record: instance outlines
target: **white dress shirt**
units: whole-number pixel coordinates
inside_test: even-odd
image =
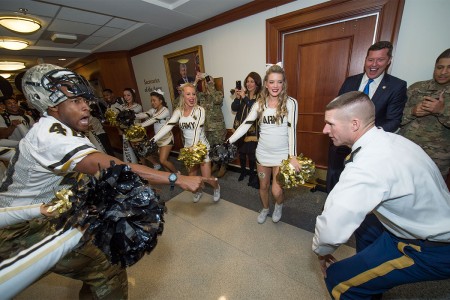
[[[371,100],[376,91],[379,85],[384,77],[385,73],[382,73],[381,75],[374,79],[373,78],[373,82],[369,85],[369,93],[368,95]],[[369,79],[365,73],[364,74],[361,83],[358,90],[359,91],[363,92],[365,87],[369,80]]]
[[[338,183],[327,197],[323,213],[317,217],[312,249],[316,254],[321,255],[331,254],[340,245],[346,242],[363,221],[366,215],[373,211],[387,230],[398,237],[408,239],[427,239],[433,241],[450,242],[450,193],[436,165],[426,153],[417,145],[403,137],[374,127],[367,132],[353,145],[352,150],[362,147],[353,158],[352,162],[347,163]]]

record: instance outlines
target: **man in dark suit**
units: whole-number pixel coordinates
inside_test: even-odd
[[[193,77],[188,75],[187,72],[187,65],[183,63],[181,63],[180,66],[180,72],[181,78],[177,81],[178,85],[180,85],[186,83],[192,83],[196,80]]]
[[[380,41],[369,47],[365,61],[363,73],[346,78],[339,92],[339,95],[352,91],[360,91],[367,94],[374,104],[375,108],[375,126],[383,128],[386,132],[395,132],[399,129],[402,119],[403,112],[407,99],[407,85],[405,81],[385,73],[391,62],[393,45],[387,41]],[[351,149],[345,146],[335,147],[332,142],[329,149],[327,179],[327,192],[330,192],[338,182],[340,175],[344,168],[344,161],[347,155],[351,158]],[[366,217],[358,229],[354,232],[356,243],[356,252],[358,253],[368,246],[372,240],[373,240],[383,232],[383,226],[373,213],[369,213]]]
[[[364,73],[359,74],[346,78],[339,91],[339,96],[350,91],[361,91],[366,93],[375,105],[375,125],[382,128],[388,132],[396,132],[399,128],[402,118],[403,111],[407,98],[407,85],[405,81],[390,75],[385,72],[391,63],[393,46],[389,41],[380,41],[369,47],[365,61],[364,68]],[[344,168],[344,159],[350,152],[350,148],[344,146],[336,147],[331,142],[328,157],[328,167],[326,184],[327,186],[327,192],[330,192],[339,180],[339,176]]]
[[[187,72],[187,65],[184,63],[180,63],[180,69],[179,69],[181,77],[177,82],[177,85],[174,90],[175,92],[175,94],[176,98],[180,94],[179,90],[178,90],[181,85],[185,83],[194,83],[195,79],[194,77],[188,75]]]

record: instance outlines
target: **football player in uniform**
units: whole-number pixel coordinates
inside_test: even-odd
[[[17,161],[12,165],[14,172],[9,173],[0,190],[0,207],[7,208],[15,207],[14,214],[15,224],[0,229],[0,255],[1,261],[16,256],[18,252],[29,249],[49,236],[55,234],[48,219],[42,217],[42,203],[47,203],[54,197],[54,193],[63,188],[68,188],[73,184],[77,173],[93,175],[101,169],[108,168],[113,160],[116,164],[124,164],[121,160],[98,151],[84,134],[89,126],[90,111],[88,102],[95,99],[94,93],[88,82],[81,76],[70,70],[49,64],[40,64],[28,70],[22,78],[23,91],[28,100],[43,116],[32,128],[19,144],[19,153]],[[83,281],[83,287],[80,293],[80,297],[86,292],[96,299],[110,298],[115,299],[127,299],[127,278],[126,271],[118,265],[112,265],[101,251],[89,241],[82,246],[71,251],[56,264],[49,262],[47,268],[56,273]],[[203,181],[209,179],[157,171],[142,165],[129,164],[132,171],[153,184],[170,184],[173,188],[175,184],[184,189],[194,192],[199,189]],[[38,272],[31,268],[30,272]],[[40,261],[36,258],[34,262]],[[76,236],[81,236],[75,232]]]

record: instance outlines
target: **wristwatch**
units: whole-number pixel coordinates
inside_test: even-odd
[[[171,173],[168,178],[170,183],[170,190],[173,191],[175,186],[175,183],[178,178],[176,174],[175,173]]]

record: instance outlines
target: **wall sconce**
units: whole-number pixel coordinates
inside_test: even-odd
[[[26,16],[28,10],[20,7],[19,12],[25,16],[0,16],[0,25],[1,25],[13,31],[24,33],[31,33],[36,31],[40,29],[41,25],[39,21],[33,19]]]
[[[0,70],[7,71],[11,71],[23,69],[25,68],[25,66],[23,62],[18,62],[4,61],[0,61]]]
[[[10,39],[0,39],[0,47],[2,47],[11,50],[21,50],[29,46],[28,42],[20,40]]]

